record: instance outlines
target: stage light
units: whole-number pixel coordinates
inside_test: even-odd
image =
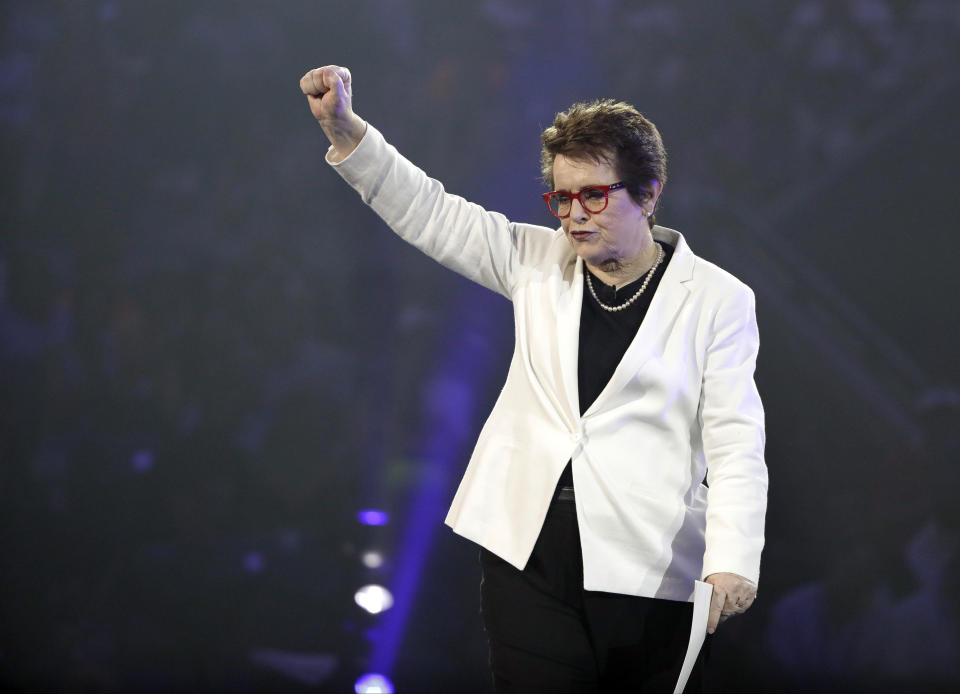
[[[383,565],[384,561],[383,557],[378,551],[368,551],[363,553],[362,558],[362,562],[366,568],[375,569]]]
[[[135,452],[131,458],[131,466],[136,473],[145,473],[151,470],[154,464],[154,455],[152,451],[147,449],[142,449]]]
[[[358,511],[357,515],[358,521],[362,524],[372,526],[379,526],[386,525],[389,521],[389,516],[387,512],[381,510],[371,509]]]
[[[250,551],[243,557],[243,565],[244,569],[247,573],[256,574],[262,572],[266,564],[264,557],[260,552],[254,551]]]
[[[389,679],[382,675],[374,673],[369,673],[360,677],[355,684],[355,690],[356,694],[394,694],[393,686]]]
[[[367,585],[360,588],[355,594],[355,603],[371,614],[378,614],[391,608],[394,602],[393,597],[389,590],[380,585]]]

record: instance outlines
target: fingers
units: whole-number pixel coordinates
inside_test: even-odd
[[[330,90],[335,92],[338,101],[342,103],[349,103],[350,99],[348,93],[348,89],[340,73],[336,71],[329,73],[325,73],[324,78],[330,89]]]
[[[708,618],[707,629],[707,634],[713,634],[721,620],[721,618],[726,601],[726,592],[721,588],[714,586],[710,609]]]
[[[755,601],[756,595],[755,591],[750,593],[733,596],[729,599],[733,606],[731,609],[733,614],[741,614],[747,610],[753,603]]]
[[[718,625],[730,617],[744,613],[752,605],[756,598],[756,585],[751,581],[735,574],[725,573],[719,573],[708,576],[705,580],[713,585],[713,595],[708,622],[708,633],[713,633]]]
[[[300,86],[303,93],[308,96],[319,96],[336,87],[340,86],[348,97],[352,91],[352,77],[348,68],[331,65],[309,70],[300,80]]]
[[[315,81],[314,75],[318,70],[310,70],[300,79],[300,87],[303,93],[308,96],[316,96],[322,93]]]
[[[324,77],[324,71],[328,68],[316,68],[307,72],[300,80],[300,87],[304,94],[308,96],[319,96],[325,93],[329,89],[326,84]]]
[[[352,76],[348,68],[342,67],[337,67],[334,73],[338,76],[340,84],[343,88],[346,95],[352,99]]]
[[[308,71],[300,80],[301,91],[306,95],[310,111],[329,137],[340,140],[339,136],[345,133],[349,134],[351,141],[360,129],[360,120],[352,111],[352,77],[348,68],[333,65],[329,65]],[[340,142],[342,146],[347,142]]]
[[[753,603],[754,597],[735,596],[731,594],[728,594],[723,608],[721,613],[721,617],[728,617],[743,614]]]

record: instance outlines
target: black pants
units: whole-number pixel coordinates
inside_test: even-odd
[[[688,643],[693,604],[584,590],[582,561],[574,500],[553,500],[537,543],[523,572],[482,548],[481,608],[489,642],[494,685],[499,694],[526,692],[577,693],[630,691],[648,693],[673,692]],[[703,663],[709,644],[709,636],[686,687],[685,694],[700,692]]]

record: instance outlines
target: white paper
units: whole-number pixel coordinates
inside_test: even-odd
[[[674,694],[682,694],[706,636],[706,631],[713,591],[713,585],[696,580],[693,598],[693,612],[690,636],[686,653]]]

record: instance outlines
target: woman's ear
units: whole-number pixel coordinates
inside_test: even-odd
[[[659,197],[662,190],[662,184],[657,179],[652,179],[650,182],[650,192],[649,199],[651,203],[651,210],[655,209]]]

